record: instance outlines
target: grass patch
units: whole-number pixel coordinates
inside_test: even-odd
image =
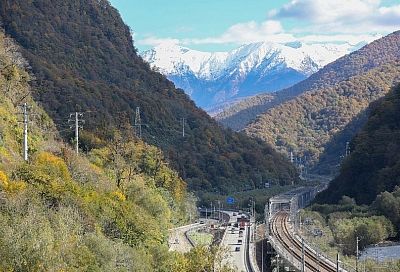
[[[212,244],[213,240],[213,235],[209,233],[207,233],[203,231],[191,231],[193,232],[189,232],[188,235],[193,242],[196,246],[209,246]]]

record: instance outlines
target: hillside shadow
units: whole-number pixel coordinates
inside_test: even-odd
[[[325,146],[325,150],[321,155],[319,160],[316,164],[311,171],[314,174],[336,176],[340,169],[340,165],[345,155],[346,149],[346,143],[351,141],[354,137],[361,129],[367,121],[369,112],[369,108],[367,108],[354,117],[352,121],[342,130],[333,136],[333,137]]]

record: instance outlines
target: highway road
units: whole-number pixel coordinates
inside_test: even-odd
[[[270,225],[270,230],[277,243],[279,243],[281,248],[283,248],[293,256],[293,258],[297,260],[297,263],[301,263],[302,259],[302,244],[297,238],[293,237],[289,229],[288,213],[284,212],[278,212],[273,218]],[[336,268],[333,263],[317,256],[314,251],[307,247],[304,247],[305,272],[335,272]],[[345,271],[341,269],[340,271]]]
[[[183,253],[189,252],[193,247],[193,246],[190,242],[186,236],[186,233],[192,230],[198,229],[201,228],[217,223],[217,221],[213,219],[207,219],[201,218],[200,217],[199,222],[204,222],[204,224],[197,223],[179,227],[172,229],[169,230],[169,237],[168,241],[169,245],[169,251],[175,251]]]
[[[187,238],[185,234],[187,232],[193,229],[195,229],[201,226],[199,223],[195,223],[197,224],[193,224],[185,226],[184,226],[169,230],[169,251],[175,251],[183,253],[189,252],[193,246],[192,246],[190,242]]]
[[[246,226],[242,234],[238,234],[240,233],[239,227],[232,226],[237,222],[237,216],[233,216],[234,212],[226,212],[230,217],[230,222],[231,226],[228,226],[226,234],[224,238],[221,243],[221,246],[227,248],[229,251],[229,255],[227,259],[226,258],[226,263],[232,264],[236,267],[238,272],[250,272],[246,262],[247,262],[246,256],[247,250],[248,234],[249,228],[250,227]],[[240,249],[237,251],[236,249]],[[241,240],[241,242],[238,241]]]
[[[249,233],[249,226],[245,226],[245,229],[241,231],[239,227],[235,227],[234,225],[237,221],[238,216],[236,212],[226,211],[222,211],[229,216],[229,222],[231,226],[228,226],[225,234],[221,242],[221,246],[228,249],[228,255],[224,262],[236,267],[238,272],[252,272],[247,257]],[[199,220],[205,222],[205,224],[200,224],[198,223],[169,230],[169,250],[184,253],[189,252],[193,246],[187,238],[185,234],[189,231],[203,227],[208,224],[215,224],[217,220],[209,220],[201,219]]]

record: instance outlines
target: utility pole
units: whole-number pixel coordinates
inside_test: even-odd
[[[27,103],[26,102],[22,105],[23,123],[23,156],[25,161],[28,161],[28,132],[29,114],[29,107]]]
[[[182,130],[182,136],[184,139],[185,135],[185,130],[186,118],[181,118]]]
[[[255,199],[253,199],[253,211],[254,223],[255,221],[256,214],[255,203]]]
[[[305,272],[305,255],[304,242],[304,238],[302,238],[302,263],[301,272]]]
[[[135,119],[134,124],[136,134],[137,138],[138,136],[141,140],[142,136],[142,127],[140,113],[140,107],[136,107]]]
[[[339,258],[339,253],[337,253],[336,264],[336,272],[339,272],[340,270],[339,261],[340,263]]]
[[[359,241],[362,240],[358,238],[360,237],[356,237],[356,272],[358,272],[358,268],[359,254]]]
[[[261,245],[262,243],[261,258],[261,272],[264,272],[264,237],[262,237],[262,241]]]
[[[69,119],[68,118],[68,123],[74,122],[74,126],[70,126],[71,128],[74,127],[75,133],[75,151],[78,156],[79,152],[79,129],[83,129],[83,124],[86,122],[82,119],[83,117],[83,113],[78,112],[72,113],[71,112]]]
[[[278,255],[277,253],[276,258],[277,272],[279,272],[280,268],[279,261],[279,253]]]
[[[347,141],[346,143],[345,156],[346,157],[350,155],[350,142]]]
[[[218,199],[218,218],[220,222],[221,220],[221,203]]]

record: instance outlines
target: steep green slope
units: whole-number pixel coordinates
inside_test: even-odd
[[[306,92],[294,99],[273,108],[261,115],[245,129],[247,134],[263,139],[287,154],[292,151],[298,156],[307,158],[308,164],[313,165],[318,161],[320,154],[324,152],[326,144],[337,134],[341,132],[353,119],[367,108],[369,103],[381,97],[387,93],[395,82],[400,82],[400,61],[387,63],[369,71],[350,78],[333,86]],[[333,156],[339,157],[345,148],[346,142],[352,139],[348,138],[341,143],[342,150],[331,150]]]
[[[336,202],[344,195],[354,197],[358,203],[365,204],[371,203],[379,193],[386,191],[393,192],[395,187],[400,185],[400,114],[400,85],[382,99],[372,105],[367,123],[363,128],[351,142],[351,154],[343,164],[339,176],[331,182],[328,189],[320,194],[317,198],[319,202],[326,202],[331,203]]]
[[[168,228],[188,222],[188,211],[195,213],[194,201],[189,199],[184,181],[165,162],[160,150],[134,138],[130,131],[114,131],[110,142],[101,148],[93,149],[87,154],[78,156],[64,143],[60,141],[53,122],[48,116],[32,99],[29,83],[33,76],[27,72],[27,62],[22,58],[12,40],[0,33],[0,224],[0,271],[136,271],[141,272],[152,271],[191,272],[200,271],[199,265],[211,271],[214,264],[219,265],[217,258],[223,258],[217,248],[198,248],[185,255],[168,252]],[[22,144],[22,126],[18,107],[22,102],[30,105],[29,142],[29,162],[25,162],[21,156]],[[226,267],[220,271],[233,272]]]
[[[347,80],[351,77],[365,73],[386,63],[400,59],[399,41],[400,31],[397,31],[362,48],[327,65],[322,69],[305,80],[291,87],[273,94],[272,100],[269,94],[256,96],[240,102],[222,113],[216,116],[216,119],[225,126],[229,127],[235,130],[240,130],[246,127],[247,124],[251,122],[260,114],[264,113],[269,109],[281,104],[307,91],[328,87],[332,87],[342,81]]]
[[[333,135],[333,136],[325,145],[316,165],[311,169],[311,172],[321,175],[325,175],[333,177],[339,173],[340,167],[341,162],[345,159],[346,155],[346,150],[349,146],[348,145],[352,138],[353,139],[366,122],[368,118],[368,107],[366,110],[362,111],[356,116],[339,132]]]
[[[37,79],[34,85],[34,96],[61,128],[71,111],[89,111],[85,127],[88,132],[85,136],[82,148],[96,147],[98,137],[108,140],[110,127],[118,126],[128,120],[133,123],[136,107],[140,107],[145,141],[161,147],[174,168],[177,169],[192,189],[203,190],[231,191],[245,189],[258,180],[260,175],[266,180],[276,183],[286,184],[296,182],[296,171],[281,156],[274,152],[272,148],[261,141],[251,139],[243,134],[239,134],[223,129],[203,111],[195,107],[182,90],[178,90],[162,75],[151,70],[137,54],[133,46],[129,28],[123,23],[117,11],[106,0],[77,0],[71,1],[51,0],[5,0],[0,2],[0,18],[7,34],[11,35],[22,47],[22,53],[29,61]],[[186,137],[181,136],[181,118],[186,118]]]

